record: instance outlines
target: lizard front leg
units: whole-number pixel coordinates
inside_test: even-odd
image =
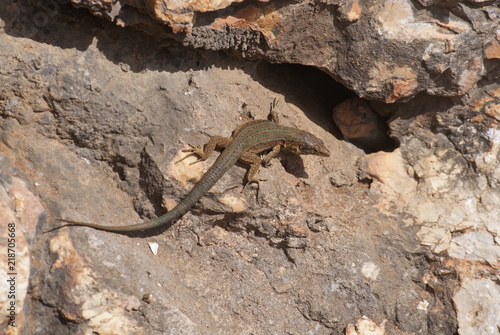
[[[245,186],[252,182],[256,182],[260,187],[259,182],[263,181],[255,176],[257,173],[261,165],[268,166],[270,161],[271,160],[278,155],[282,147],[282,143],[278,142],[272,149],[269,153],[267,153],[262,159],[257,152],[253,151],[248,151],[238,159],[243,163],[250,166],[246,174],[246,182]]]
[[[276,144],[269,153],[268,153],[263,157],[262,162],[264,166],[268,166],[271,160],[278,155],[281,150],[282,146],[281,142],[280,144]]]
[[[203,149],[197,148],[184,149],[183,152],[190,152],[187,156],[182,159],[184,159],[192,155],[195,155],[199,157],[197,161],[203,161],[207,159],[213,152],[215,148],[224,149],[232,142],[232,139],[230,138],[219,136],[214,136],[210,138],[208,143],[204,145]]]
[[[246,183],[245,184],[244,188],[249,184],[253,182],[257,183],[259,186],[260,179],[256,177],[256,175],[259,169],[262,162],[262,160],[260,156],[253,152],[247,152],[239,158],[240,159],[238,160],[247,165],[249,165],[249,167],[245,176]]]

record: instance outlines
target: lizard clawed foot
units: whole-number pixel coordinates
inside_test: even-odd
[[[252,183],[256,183],[257,184],[256,197],[256,202],[259,203],[259,199],[260,183],[261,181],[265,181],[268,179],[261,179],[254,177],[253,178],[247,181],[243,187],[241,191],[241,193],[243,193],[247,186]]]
[[[272,102],[270,104],[270,111],[275,111],[278,106],[279,106],[279,102],[278,98],[274,98]]]
[[[269,155],[264,155],[262,158],[262,163],[261,161],[262,166],[266,167],[266,168],[270,166],[271,164],[271,158],[267,156]]]
[[[275,97],[273,101],[270,105],[270,109],[268,117],[268,120],[273,122],[275,123],[279,123],[279,119],[278,115],[276,111],[279,105],[279,100],[276,98]]]
[[[205,161],[206,159],[204,151],[202,149],[195,147],[194,147],[187,149],[183,149],[182,152],[184,152],[188,153],[187,155],[177,161],[177,163],[178,163],[192,156],[198,156],[198,159],[190,164],[191,165],[197,163],[201,161]]]

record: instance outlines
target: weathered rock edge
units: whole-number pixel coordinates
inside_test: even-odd
[[[489,64],[500,57],[500,35],[497,30],[500,18],[500,10],[493,1],[450,1],[446,2],[398,0],[379,2],[375,1],[337,0],[303,1],[221,1],[215,2],[156,0],[149,1],[133,0],[102,0],[98,1],[80,0],[70,0],[74,6],[88,8],[94,15],[102,17],[124,27],[130,26],[167,39],[175,39],[187,46],[212,50],[221,50],[247,58],[260,58],[275,63],[293,63],[313,66],[324,71],[363,98],[387,102],[406,101],[420,92],[426,92],[431,95],[451,97],[467,94],[488,72]]]

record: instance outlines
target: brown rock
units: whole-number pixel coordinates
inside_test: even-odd
[[[366,101],[358,98],[351,98],[336,106],[333,110],[333,120],[341,132],[345,139],[369,151],[374,151],[386,149],[391,146],[391,141],[387,134],[387,126],[382,120],[370,107]]]
[[[421,92],[439,96],[459,96],[467,93],[485,76],[482,59],[497,59],[498,39],[495,32],[500,19],[497,9],[491,2],[476,1],[476,6],[457,5],[458,1],[420,1],[421,7],[408,0],[393,0],[382,3],[374,1],[367,2],[328,0],[311,3],[305,0],[278,6],[273,2],[265,1],[246,2],[229,0],[213,2],[195,1],[126,0],[122,2],[72,0],[73,5],[88,8],[94,14],[111,20],[122,26],[136,26],[164,39],[175,39],[188,46],[213,50],[223,50],[243,57],[265,59],[274,63],[295,63],[317,67],[326,72],[361,97],[388,102],[405,101]]]
[[[17,177],[34,186],[50,217],[46,223],[36,215],[20,215],[29,220],[23,252],[30,249],[29,285],[19,320],[28,333],[64,334],[74,332],[176,334],[250,333],[261,334],[297,333],[340,334],[366,314],[366,328],[412,334],[453,334],[471,328],[463,316],[475,311],[475,297],[497,292],[499,230],[500,140],[497,112],[498,66],[494,58],[486,58],[488,43],[496,39],[499,10],[490,3],[421,1],[428,8],[411,1],[347,2],[334,0],[281,3],[240,2],[214,11],[191,10],[187,7],[151,8],[143,0],[77,2],[95,14],[123,26],[134,26],[151,35],[113,26],[58,2],[6,1],[0,7],[0,131],[0,149],[26,177],[7,169],[0,169],[4,187]],[[197,165],[176,164],[177,154],[188,145],[202,145],[210,135],[228,136],[236,126],[252,118],[265,118],[276,91],[282,104],[281,123],[305,129],[323,139],[332,153],[332,158],[302,157],[284,153],[260,171],[261,189],[250,187],[241,192],[245,169],[237,164],[191,211],[162,233],[127,236],[74,227],[42,235],[32,226],[43,225],[44,229],[58,226],[57,217],[117,225],[134,224],[162,214],[167,206],[177,203],[215,157]],[[390,136],[400,143],[398,150],[368,154],[334,137],[329,111],[340,100],[353,95],[310,68],[247,61],[230,57],[226,54],[316,66],[371,102],[367,105],[388,121]],[[483,299],[479,315],[487,321],[475,325],[496,329],[495,299]],[[32,198],[8,198],[5,214],[14,207],[24,214]],[[194,51],[166,38],[174,38],[188,46],[227,52]],[[154,296],[150,303],[141,300],[146,292]],[[155,10],[172,22],[158,19]],[[470,285],[466,278],[482,281]]]
[[[340,4],[339,9],[339,18],[341,21],[348,22],[353,22],[357,21],[360,17],[362,13],[362,8],[358,0],[350,0],[344,2]]]
[[[0,288],[1,295],[0,300],[1,312],[0,331],[6,334],[12,331],[25,331],[28,327],[27,320],[29,319],[30,307],[28,292],[30,273],[32,265],[31,259],[39,224],[45,220],[46,214],[39,198],[32,193],[26,182],[26,177],[17,169],[13,167],[11,161],[0,153],[0,249],[4,256],[0,260],[0,277],[2,281]]]
[[[484,53],[486,58],[489,59],[496,59],[500,58],[500,42],[496,39],[491,40],[491,41],[486,43],[484,47]]]

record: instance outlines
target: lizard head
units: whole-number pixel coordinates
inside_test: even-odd
[[[321,139],[320,139],[308,132],[304,132],[302,137],[303,141],[295,146],[292,150],[298,154],[303,155],[315,155],[327,157],[331,155],[329,151]]]

